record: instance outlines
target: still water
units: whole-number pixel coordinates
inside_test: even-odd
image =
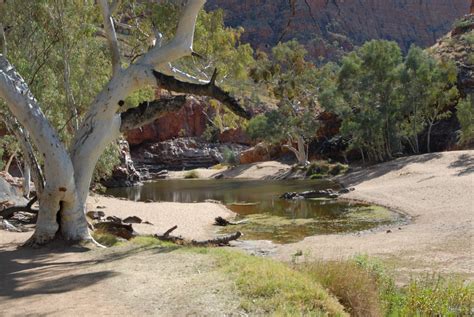
[[[298,241],[309,235],[350,232],[370,229],[379,226],[401,221],[400,216],[382,207],[352,203],[333,199],[282,200],[278,197],[285,192],[296,192],[310,190],[329,189],[338,189],[338,185],[329,181],[319,180],[286,180],[282,181],[242,180],[163,180],[144,184],[140,187],[108,189],[107,194],[136,201],[161,201],[190,203],[195,202],[202,202],[209,199],[220,201],[230,209],[238,214],[237,219],[248,219],[245,224],[223,228],[223,232],[229,232],[239,230],[243,232],[246,239],[260,239],[271,240],[278,243],[286,243]]]

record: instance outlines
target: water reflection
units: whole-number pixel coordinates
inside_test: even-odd
[[[244,232],[244,238],[253,239],[267,239],[282,243],[297,241],[309,235],[366,230],[384,224],[388,224],[400,220],[399,215],[380,207],[357,204],[331,199],[285,200],[278,198],[282,193],[333,188],[338,189],[336,184],[326,181],[317,180],[267,181],[232,180],[163,180],[147,184],[142,187],[110,189],[107,194],[138,201],[161,201],[190,203],[195,202],[202,202],[209,199],[220,201],[242,218],[247,217],[250,222],[238,228],[232,227],[227,230],[240,230]]]

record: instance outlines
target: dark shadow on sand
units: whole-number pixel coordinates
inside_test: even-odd
[[[450,168],[460,169],[460,170],[457,175],[460,176],[468,175],[472,173],[474,173],[474,156],[467,154],[461,154],[456,161],[449,165]]]
[[[143,251],[143,247],[100,249],[92,251],[88,248],[77,246],[63,246],[50,246],[37,249],[22,247],[0,246],[0,297],[2,301],[42,294],[57,294],[88,287],[119,275],[120,274],[111,270],[98,270],[94,268],[98,264],[117,261]],[[162,253],[174,251],[178,247],[155,247],[150,249],[155,253]],[[81,253],[75,257],[76,261],[64,260],[70,258],[70,253]],[[87,251],[99,254],[89,255]]]

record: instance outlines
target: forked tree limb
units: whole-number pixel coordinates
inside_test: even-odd
[[[243,118],[250,119],[251,117],[250,113],[240,106],[239,102],[227,92],[226,92],[215,84],[215,80],[217,75],[217,71],[215,71],[210,82],[206,84],[198,84],[181,81],[175,78],[156,71],[152,71],[157,81],[157,85],[168,90],[180,93],[192,94],[199,96],[206,96],[211,97],[219,101],[229,108],[233,113]]]

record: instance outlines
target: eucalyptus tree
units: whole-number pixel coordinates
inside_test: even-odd
[[[23,136],[20,140],[28,154],[35,156],[29,140],[33,143],[43,163],[43,169],[37,164],[33,174],[39,202],[39,211],[36,229],[28,243],[32,245],[44,244],[58,237],[69,240],[92,240],[85,216],[85,206],[94,167],[105,148],[125,131],[149,123],[165,112],[177,110],[183,105],[186,97],[181,95],[143,103],[128,110],[124,109],[127,98],[148,87],[159,87],[180,93],[189,93],[213,97],[223,103],[239,116],[248,117],[248,113],[227,93],[216,86],[216,71],[207,82],[193,77],[170,64],[186,56],[194,55],[193,44],[196,19],[206,0],[164,1],[180,7],[178,22],[173,36],[160,43],[161,31],[156,29],[147,34],[141,29],[134,42],[143,42],[140,47],[147,47],[148,51],[137,54],[127,63],[123,57],[133,51],[130,44],[123,45],[131,36],[123,38],[118,29],[133,30],[132,19],[124,24],[125,18],[118,18],[121,14],[113,10],[127,9],[116,0],[111,4],[106,0],[97,0],[97,6],[102,18],[103,28],[92,32],[91,36],[101,35],[106,39],[110,52],[111,76],[103,81],[103,86],[96,96],[91,98],[89,107],[83,102],[83,114],[78,118],[77,129],[74,125],[69,129],[64,129],[70,136],[70,143],[63,142],[59,133],[43,109],[34,95],[27,82],[10,62],[4,54],[0,55],[0,98],[4,100],[12,116],[17,131]],[[67,90],[67,76],[82,76],[77,89],[81,89],[80,85],[101,84],[90,82],[87,72],[76,74],[64,74],[63,82],[57,84]],[[65,45],[61,58],[76,58],[74,46]],[[76,5],[84,5],[83,10],[94,10],[90,1],[77,1]],[[57,12],[64,23],[69,19],[65,12]],[[96,39],[79,43],[83,45],[96,45]],[[65,104],[76,105],[77,99],[66,100]],[[87,24],[87,15],[75,22]],[[34,1],[39,5],[49,5],[48,1]],[[46,20],[54,14],[46,9]],[[66,36],[67,34],[53,32],[53,36]],[[44,40],[51,40],[50,35],[45,35]],[[60,64],[65,69],[69,68],[64,62]],[[57,1],[67,5],[68,1]],[[72,115],[71,109],[64,109]],[[76,87],[70,86],[71,92]]]
[[[255,118],[249,122],[248,130],[252,138],[275,142],[286,142],[285,147],[295,154],[298,164],[306,165],[308,160],[308,141],[315,136],[318,128],[318,116],[319,108],[317,102],[316,78],[317,70],[314,64],[306,60],[307,51],[295,40],[284,43],[280,43],[272,49],[271,59],[263,52],[259,53],[256,66],[251,72],[251,76],[256,82],[265,84],[272,96],[277,100],[275,109]]]
[[[427,151],[430,152],[431,134],[432,128],[439,120],[447,118],[453,115],[447,109],[450,105],[454,104],[458,96],[458,89],[455,87],[457,75],[456,67],[453,63],[440,61],[431,56],[425,51],[418,47],[412,46],[409,51],[403,65],[400,78],[401,84],[400,88],[404,106],[402,110],[406,115],[406,121],[402,123],[402,134],[404,134],[414,153],[420,153],[418,136],[423,130],[427,129]]]
[[[397,88],[399,84],[399,66],[402,60],[401,51],[396,42],[374,40],[366,43],[356,51],[349,54],[342,60],[342,64],[338,73],[337,84],[337,102],[332,108],[342,118],[341,134],[349,140],[350,148],[359,149],[363,158],[365,157],[373,161],[381,161],[392,158],[393,154],[400,150],[400,144],[397,127],[401,115],[400,110],[401,97]]]

